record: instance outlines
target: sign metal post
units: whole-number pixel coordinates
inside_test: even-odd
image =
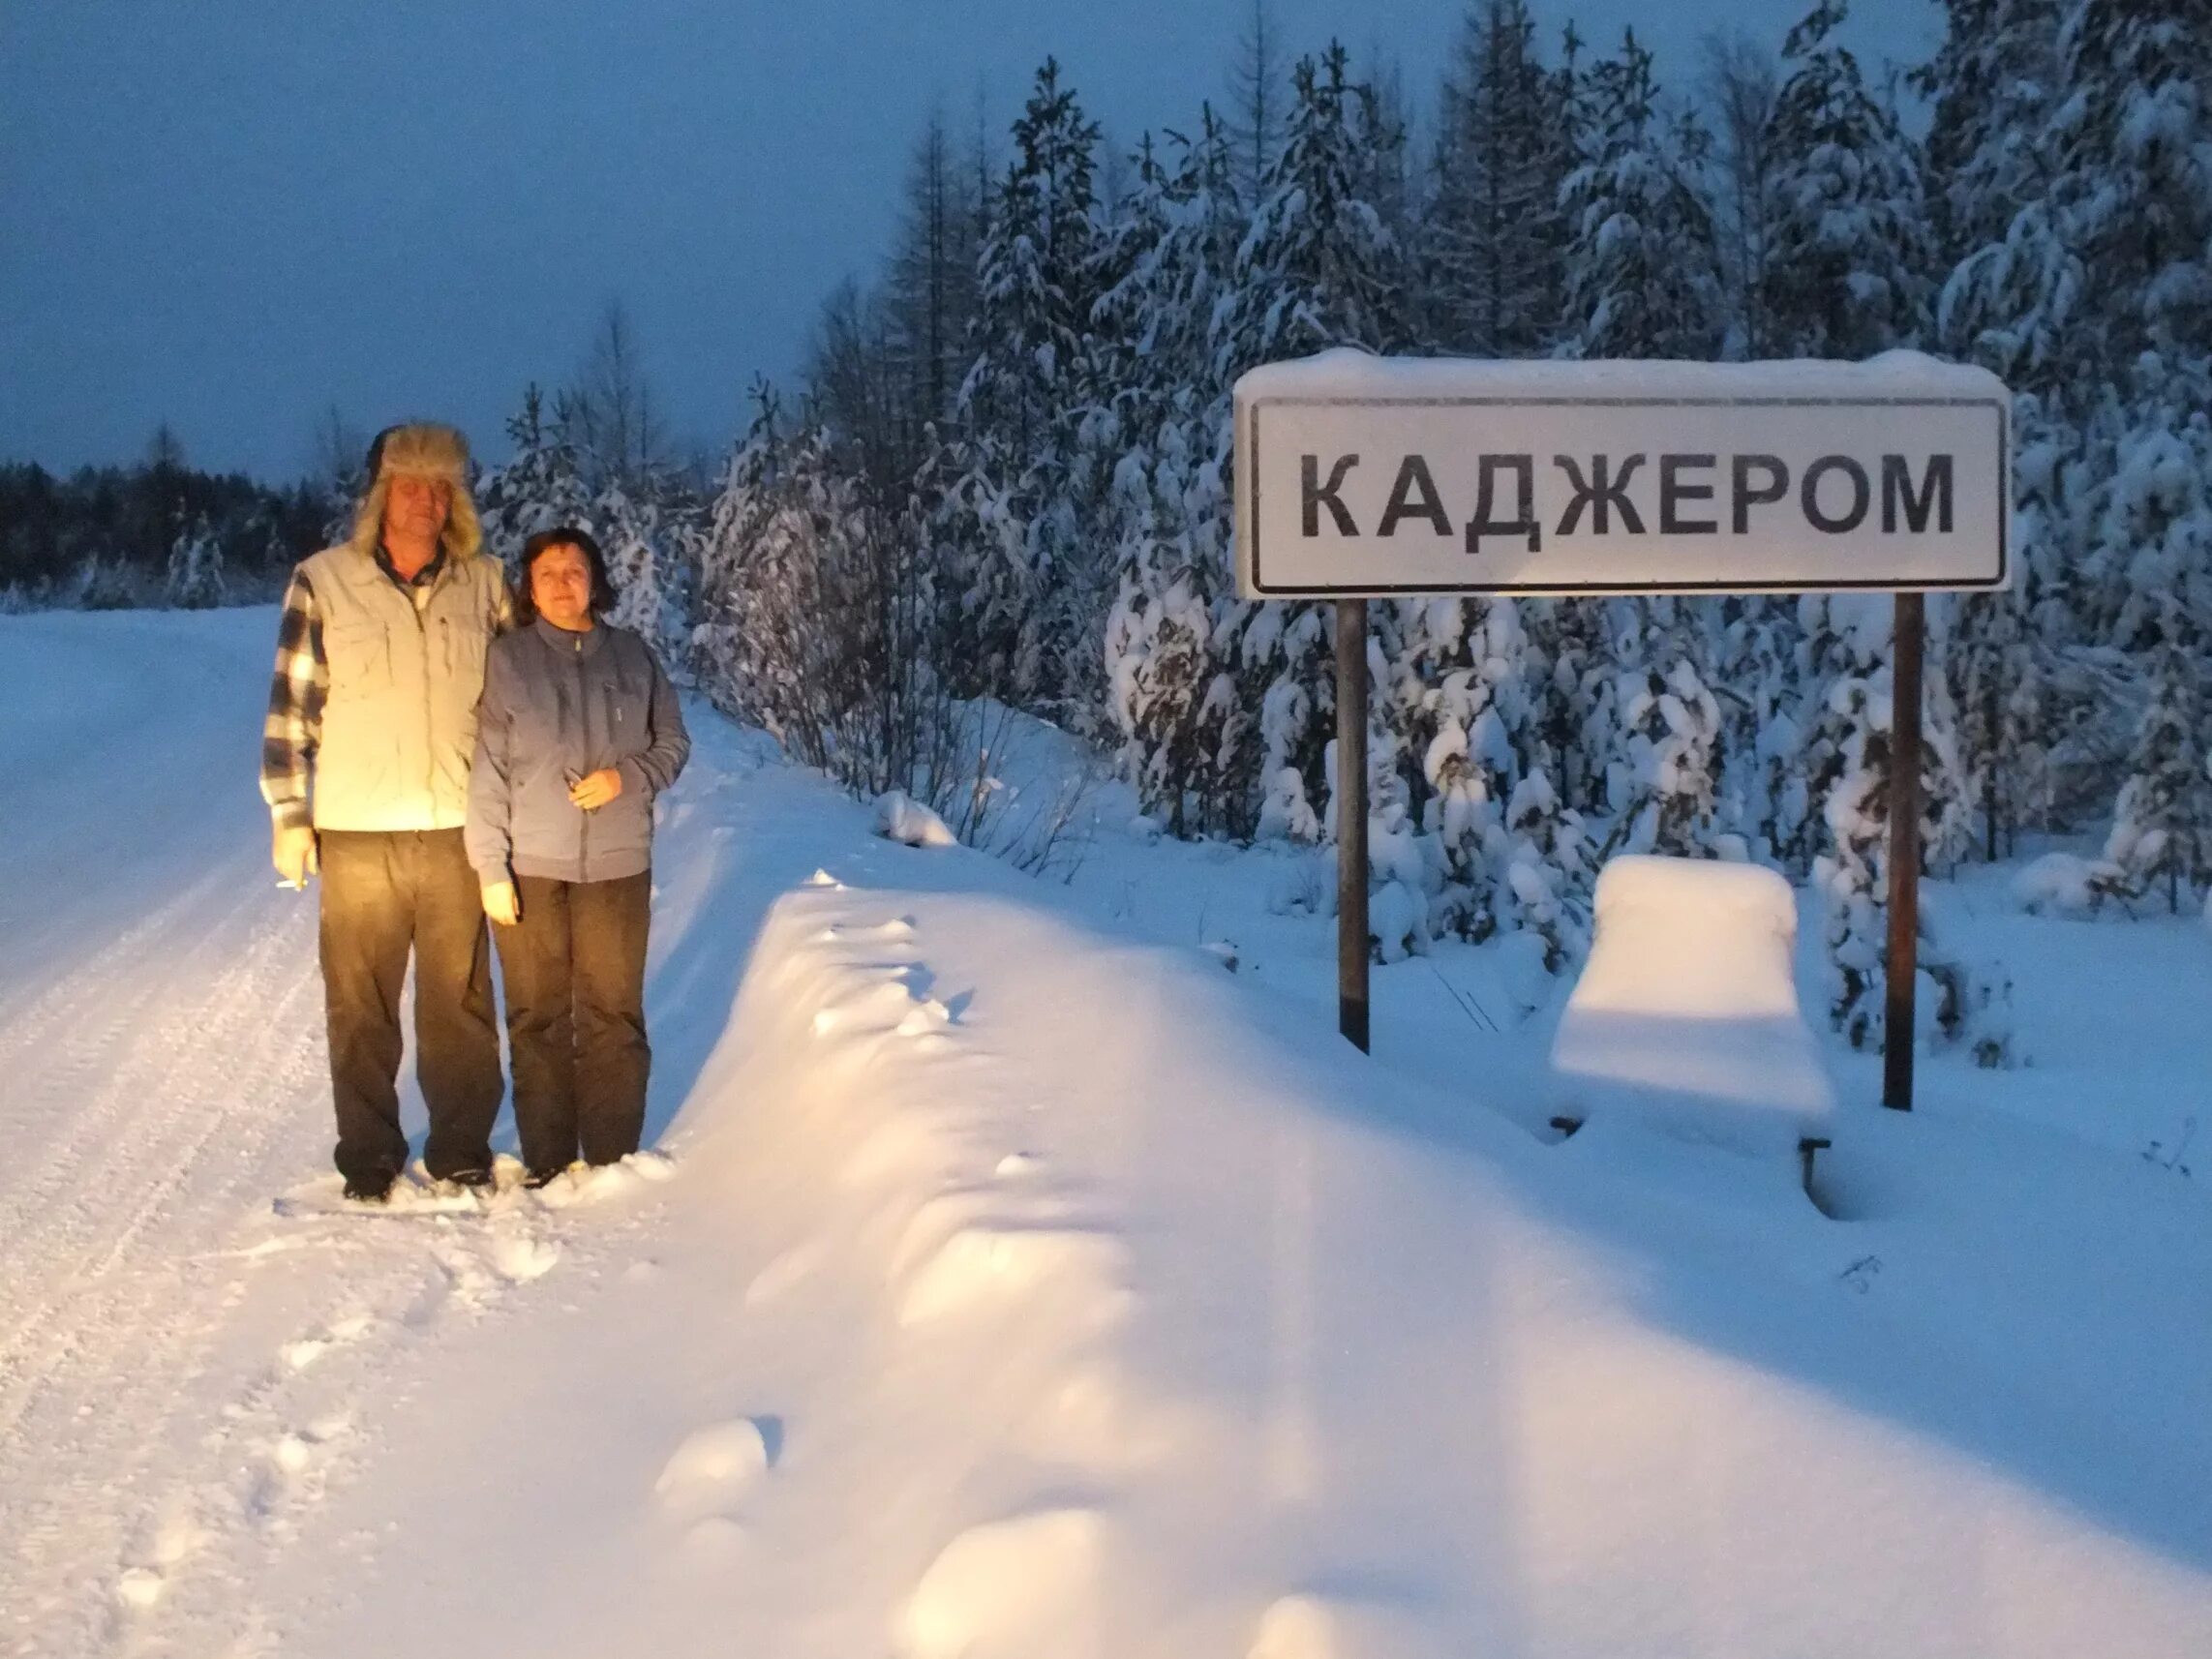
[[[1335,654],[1337,721],[1338,959],[1340,1032],[1364,1053],[1370,1050],[1367,749],[1368,676],[1366,657],[1368,602],[1357,597],[1337,600]]]
[[[1924,609],[1924,597],[1918,591],[1900,593],[1895,597],[1893,649],[1893,721],[1888,902],[1888,947],[1884,1041],[1884,1106],[1904,1112],[1912,1109],[1921,840],[1919,831]]]

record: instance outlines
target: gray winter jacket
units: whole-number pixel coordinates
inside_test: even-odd
[[[632,632],[601,623],[583,633],[566,632],[540,618],[493,642],[487,658],[470,794],[466,837],[469,859],[486,885],[520,874],[584,883],[635,875],[650,867],[653,799],[676,780],[688,756],[689,742],[676,693],[645,643]],[[587,814],[567,797],[572,781],[607,766],[619,769],[624,786],[618,799]]]

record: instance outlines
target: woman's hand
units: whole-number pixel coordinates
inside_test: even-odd
[[[485,914],[492,921],[503,926],[513,926],[518,923],[520,912],[519,900],[514,884],[510,880],[484,885],[481,890],[482,903]]]
[[[621,775],[616,768],[606,768],[590,773],[578,780],[569,790],[569,799],[574,805],[586,811],[591,811],[610,802],[620,797],[623,788]]]

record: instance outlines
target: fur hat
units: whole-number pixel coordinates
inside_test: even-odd
[[[350,545],[365,556],[373,556],[380,540],[385,507],[392,478],[403,474],[443,480],[451,489],[451,504],[441,541],[446,553],[456,560],[471,558],[481,549],[482,530],[469,489],[470,452],[464,436],[452,427],[432,423],[410,423],[391,427],[379,434],[369,449],[370,482],[356,514]]]

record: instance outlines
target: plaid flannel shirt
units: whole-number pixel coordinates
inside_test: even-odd
[[[284,596],[268,709],[265,718],[260,775],[260,790],[278,828],[311,827],[310,782],[330,679],[319,605],[302,568],[295,568]],[[381,546],[375,555],[380,569],[420,608],[447,560],[442,547],[412,580],[400,577]],[[498,628],[502,631],[512,622],[511,604],[502,588]]]

